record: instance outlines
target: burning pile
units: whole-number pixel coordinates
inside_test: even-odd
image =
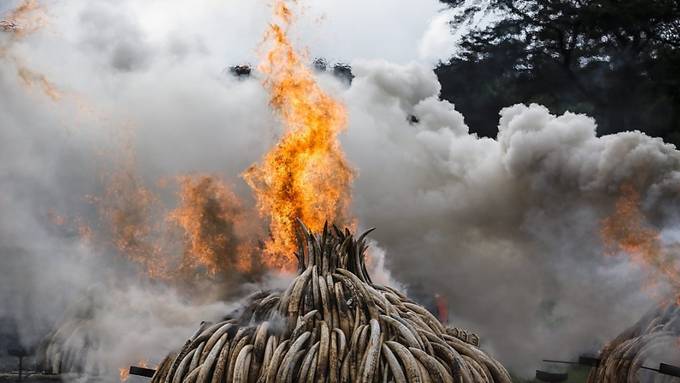
[[[266,241],[264,262],[267,266],[288,269],[294,262],[296,219],[300,219],[315,231],[320,231],[326,222],[345,223],[349,221],[348,210],[351,199],[351,184],[354,174],[347,162],[341,148],[338,136],[345,126],[347,116],[344,107],[319,86],[310,69],[306,67],[286,35],[293,18],[292,11],[283,0],[277,0],[274,5],[275,16],[281,21],[269,25],[264,42],[270,45],[259,68],[267,76],[264,84],[270,94],[270,105],[281,116],[285,131],[276,146],[266,154],[261,162],[250,167],[243,174],[243,178],[253,190],[260,212],[269,219],[270,240]]]
[[[680,335],[680,293],[680,270],[675,260],[675,254],[662,243],[659,232],[650,225],[641,210],[641,196],[632,184],[624,184],[621,188],[621,195],[617,200],[614,213],[602,222],[601,235],[609,254],[626,254],[631,260],[650,272],[649,284],[645,288],[656,297],[660,298],[654,288],[661,283],[666,283],[675,293],[674,299],[660,304],[644,316],[634,325],[619,335],[602,350],[597,368],[592,370],[588,378],[588,383],[638,382],[640,378],[638,374],[642,368],[649,369],[643,364],[660,356],[670,357],[673,352],[677,354]],[[665,381],[670,378],[661,375],[651,375],[647,381]]]
[[[652,310],[634,325],[622,333],[605,347],[601,353],[598,367],[592,370],[588,378],[588,383],[604,383],[637,382],[641,380],[638,374],[646,361],[659,356],[671,357],[668,351],[677,348],[680,337],[680,308],[676,303]],[[671,377],[655,374],[649,381],[661,382],[670,380]]]
[[[479,338],[462,330],[445,327],[429,312],[395,289],[371,283],[364,261],[366,232],[355,240],[349,231],[325,227],[320,235],[311,234],[301,223],[296,255],[298,263],[298,274],[286,291],[264,291],[251,296],[241,311],[216,324],[204,323],[194,336],[186,342],[179,352],[166,356],[151,382],[271,382],[287,381],[371,382],[375,381],[418,382],[511,382],[505,368],[478,348]]]
[[[348,212],[351,201],[351,184],[355,174],[346,161],[337,135],[345,128],[347,117],[343,105],[323,91],[290,43],[287,33],[293,15],[283,0],[278,0],[274,7],[279,22],[270,24],[265,40],[269,47],[259,70],[266,75],[265,86],[270,93],[270,105],[281,117],[285,129],[278,143],[261,160],[243,172],[243,179],[253,190],[259,213],[267,220],[269,239],[264,241],[261,253],[254,245],[241,249],[238,245],[256,242],[240,224],[247,221],[234,194],[208,179],[183,181],[181,205],[170,217],[184,232],[184,256],[181,269],[202,279],[205,274],[213,276],[222,271],[235,275],[255,273],[255,265],[276,272],[294,268],[297,260],[298,275],[286,291],[264,291],[248,298],[241,311],[234,312],[221,322],[204,324],[179,352],[167,356],[155,373],[153,382],[247,382],[298,381],[495,382],[511,382],[504,367],[480,350],[478,336],[456,328],[447,328],[425,309],[394,289],[373,284],[365,266],[366,233],[355,239],[349,229],[341,230],[327,222],[353,227],[355,221]],[[131,175],[126,173],[103,200],[117,229],[113,232],[116,244],[134,262],[147,266],[152,277],[160,274],[167,248],[148,241],[154,230],[146,224],[153,198]],[[86,332],[85,323],[96,323],[95,316],[76,317],[48,338],[45,360],[56,371],[89,371],[79,352],[99,342],[95,337],[75,336]],[[80,338],[86,339],[68,352],[61,351]],[[118,205],[118,200],[125,202],[129,193],[134,203]],[[298,218],[310,227],[298,224]]]
[[[647,284],[642,287],[653,297],[659,299],[659,304],[636,323],[604,347],[600,354],[599,365],[589,373],[588,383],[640,382],[638,381],[663,382],[668,381],[670,377],[650,373],[659,371],[643,365],[662,357],[661,361],[669,362],[671,357],[680,358],[680,305],[680,268],[676,260],[678,254],[668,245],[663,243],[660,233],[649,223],[642,210],[642,199],[640,193],[633,184],[623,184],[612,215],[603,220],[600,233],[608,255],[623,254],[649,274]],[[674,295],[670,300],[663,298],[664,293],[659,294],[658,287],[668,287]],[[648,370],[649,377],[638,376],[642,370]]]
[[[648,221],[642,211],[642,202],[640,192],[631,184],[624,184],[621,188],[621,193],[616,202],[614,214],[603,220],[600,233],[608,255],[625,254],[634,263],[639,265],[650,273],[648,284],[645,288],[650,293],[656,296],[655,288],[664,283],[676,292],[676,301],[680,303],[680,266],[676,260],[676,251],[663,243],[660,233]]]

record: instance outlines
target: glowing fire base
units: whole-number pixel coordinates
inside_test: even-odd
[[[505,368],[478,348],[478,338],[457,329],[445,327],[428,311],[394,289],[373,284],[364,264],[365,233],[355,240],[349,231],[325,228],[321,235],[313,235],[301,224],[297,252],[299,274],[286,291],[270,291],[258,293],[250,297],[242,310],[215,324],[205,323],[179,351],[166,357],[154,375],[152,382],[314,382],[511,382]]]

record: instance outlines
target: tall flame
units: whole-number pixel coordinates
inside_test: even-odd
[[[218,272],[233,272],[246,273],[251,271],[255,247],[244,238],[247,234],[247,218],[236,195],[224,184],[215,177],[206,175],[184,176],[178,178],[180,185],[180,205],[168,215],[169,220],[183,229],[186,245],[181,267],[190,270],[200,267],[206,268],[210,275],[214,275]]]
[[[271,23],[265,36],[265,42],[269,47],[259,67],[266,76],[264,83],[270,94],[270,103],[281,117],[285,127],[283,135],[275,147],[265,155],[261,163],[252,166],[244,172],[243,176],[248,185],[254,190],[260,213],[268,217],[271,237],[265,244],[265,261],[270,267],[291,268],[295,247],[295,232],[296,218],[300,219],[313,230],[320,230],[326,221],[341,224],[345,223],[350,202],[350,188],[353,174],[340,147],[338,135],[346,126],[346,112],[343,106],[322,90],[316,82],[310,69],[301,62],[301,58],[289,41],[287,30],[293,19],[292,12],[283,0],[277,0],[274,7],[279,23]]]
[[[18,67],[18,75],[26,87],[31,88],[35,86],[39,87],[45,95],[46,95],[54,101],[59,101],[62,97],[62,93],[44,74],[36,72],[21,64],[19,59],[15,58],[15,62]]]
[[[134,262],[143,266],[152,278],[167,278],[167,264],[164,259],[161,245],[155,242],[158,228],[153,224],[155,212],[159,207],[158,196],[145,186],[143,181],[135,170],[134,158],[127,157],[122,168],[115,171],[105,177],[106,187],[103,197],[90,196],[90,200],[97,206],[106,226],[110,231],[108,235],[116,248]]]
[[[62,92],[43,74],[29,68],[24,61],[17,55],[10,52],[11,44],[43,28],[47,23],[47,16],[44,8],[39,4],[37,0],[23,0],[0,20],[0,32],[8,33],[11,38],[4,41],[0,41],[0,59],[8,58],[12,60],[17,68],[17,74],[27,88],[38,87],[49,97],[55,102],[60,100],[62,96]]]
[[[0,25],[5,32],[12,32],[17,37],[21,38],[42,28],[47,24],[47,19],[44,8],[39,4],[37,0],[23,0],[0,21]]]
[[[128,147],[127,157],[116,170],[103,179],[106,184],[105,193],[101,196],[89,196],[99,211],[103,231],[97,236],[95,245],[114,246],[118,253],[141,266],[148,278],[188,286],[207,278],[212,281],[236,280],[236,276],[251,277],[260,272],[257,239],[261,237],[258,223],[251,218],[252,213],[242,207],[238,198],[220,178],[212,175],[193,174],[174,177],[179,187],[177,194],[177,205],[173,208],[163,203],[159,190],[147,187],[135,168],[134,156]],[[48,212],[48,218],[56,224],[61,224],[62,217],[53,212]],[[161,189],[166,187],[165,180],[158,185]]]
[[[614,213],[602,221],[601,230],[601,236],[608,255],[622,253],[627,254],[633,262],[641,265],[651,273],[650,285],[654,286],[661,282],[667,282],[676,294],[676,298],[680,304],[680,267],[662,243],[659,232],[647,222],[640,208],[641,202],[639,193],[631,184],[626,184],[621,187],[621,194],[617,200]]]

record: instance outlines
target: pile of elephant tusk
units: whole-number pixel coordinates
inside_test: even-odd
[[[93,307],[96,307],[96,297],[89,292],[83,295],[75,304],[71,305],[63,315],[65,319],[59,326],[46,336],[36,349],[36,362],[40,369],[51,374],[66,374],[70,373],[79,374],[85,371],[96,373],[104,372],[105,367],[93,360],[88,359],[89,350],[94,349],[100,344],[97,333],[92,330],[96,327]]]
[[[638,374],[648,357],[676,348],[680,337],[680,307],[676,304],[668,304],[650,311],[635,324],[623,332],[606,346],[600,354],[600,361],[597,368],[591,370],[587,383],[604,383],[637,382],[641,381]],[[677,378],[656,374],[651,374],[651,378],[643,381],[665,382],[677,381]]]
[[[394,289],[373,284],[364,262],[366,232],[356,240],[349,231],[326,227],[321,234],[313,234],[301,223],[298,238],[298,275],[285,291],[267,291],[252,295],[239,313],[218,323],[205,323],[183,347],[163,360],[152,379],[152,383],[296,382],[511,382],[510,377],[505,368],[478,348],[478,338],[461,330],[446,327],[425,309]]]

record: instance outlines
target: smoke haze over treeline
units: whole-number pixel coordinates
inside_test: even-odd
[[[654,136],[663,137],[666,142],[680,144],[680,77],[676,68],[680,65],[680,32],[680,7],[676,1],[656,0],[623,1],[611,0],[567,1],[535,0],[442,0],[456,11],[448,18],[452,30],[458,38],[453,57],[444,59],[436,70],[443,87],[441,97],[453,101],[467,118],[474,131],[486,136],[495,137],[496,127],[495,111],[502,107],[520,102],[537,102],[560,114],[567,110],[590,115],[598,121],[598,134],[607,134],[631,130],[640,130]]]
[[[264,285],[282,286],[287,278],[254,271],[243,278],[230,257],[219,258],[230,267],[211,275],[209,263],[188,266],[193,279],[178,272],[169,279],[149,277],[147,259],[181,261],[189,243],[178,220],[165,220],[168,211],[182,212],[181,176],[208,176],[217,183],[186,189],[208,195],[185,194],[209,202],[213,228],[231,233],[217,248],[231,250],[262,238],[262,221],[253,212],[254,201],[240,175],[276,142],[281,130],[257,71],[247,79],[234,78],[223,68],[257,60],[258,42],[271,13],[266,5],[251,1],[223,2],[206,0],[188,9],[185,2],[88,1],[42,2],[47,22],[40,30],[20,38],[0,32],[0,299],[0,317],[15,320],[22,343],[31,346],[82,304],[89,310],[88,335],[101,340],[87,356],[87,363],[110,373],[143,357],[154,363],[191,334],[201,320],[213,320],[237,305],[236,298]],[[360,4],[308,3],[295,34],[299,47],[309,46],[310,56],[349,61],[355,77],[351,85],[326,72],[317,74],[321,87],[347,107],[349,125],[341,140],[350,165],[356,170],[352,209],[361,229],[376,226],[374,257],[384,263],[383,280],[393,280],[413,292],[444,295],[448,300],[452,323],[479,333],[484,347],[517,374],[526,374],[543,358],[571,358],[580,353],[595,351],[649,309],[670,287],[662,280],[650,292],[643,287],[655,271],[632,263],[625,255],[606,256],[600,235],[602,221],[612,214],[623,187],[630,185],[640,194],[640,208],[647,224],[659,231],[665,249],[680,241],[680,153],[673,145],[644,133],[646,125],[626,124],[625,132],[603,135],[617,130],[600,130],[600,110],[571,109],[575,91],[556,85],[543,107],[521,92],[482,105],[478,93],[489,89],[478,78],[439,66],[436,74],[425,48],[439,41],[431,23],[441,22],[437,1],[405,6],[386,18],[387,0],[364,8],[357,22],[366,26],[359,34],[347,12]],[[626,121],[646,121],[650,105],[626,106]],[[106,211],[125,212],[114,221],[149,231],[114,231]],[[123,248],[99,239],[125,240]],[[220,277],[239,273],[238,284]],[[466,67],[467,63],[454,61],[448,68]],[[8,12],[16,3],[0,6],[0,12]],[[647,100],[647,92],[626,101]]]

